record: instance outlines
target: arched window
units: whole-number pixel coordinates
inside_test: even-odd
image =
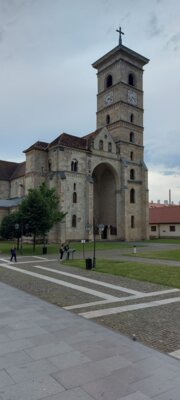
[[[107,88],[111,86],[112,86],[113,82],[113,79],[111,74],[109,74],[106,78],[106,88]]]
[[[75,159],[73,159],[71,163],[71,171],[76,172],[78,171],[78,161]]]
[[[135,173],[134,169],[131,169],[130,172],[130,179],[133,180],[135,179]]]
[[[131,217],[131,228],[134,228],[135,226],[135,219],[133,215]]]
[[[130,191],[130,203],[135,203],[135,190],[132,188]]]
[[[108,144],[108,152],[112,152],[112,143],[110,141]]]
[[[106,117],[106,123],[107,125],[110,124],[110,117],[109,113]]]
[[[134,86],[135,86],[135,78],[133,74],[131,72],[128,76],[128,81],[129,85]]]
[[[130,160],[133,161],[134,159],[134,153],[132,152],[130,152]]]
[[[99,150],[103,150],[103,140],[100,140],[99,143]]]
[[[130,142],[133,143],[134,143],[134,132],[130,132]]]
[[[130,116],[130,122],[133,123],[134,119],[134,115],[132,113]]]
[[[48,171],[51,172],[52,168],[52,164],[51,160],[48,160]]]
[[[75,192],[73,192],[73,203],[77,203],[77,193]]]
[[[74,215],[76,214],[72,215],[72,227],[76,227],[76,215]]]

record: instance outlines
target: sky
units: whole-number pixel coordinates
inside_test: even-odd
[[[24,150],[37,141],[51,142],[63,132],[82,137],[96,129],[96,103],[97,85],[96,70],[92,68],[92,63],[118,45],[118,34],[116,30],[120,25],[123,31],[123,44],[151,60],[144,68],[144,134],[145,160],[149,173],[149,201],[169,200],[169,191],[171,191],[171,199],[175,204],[179,204],[180,198],[180,129],[179,125],[180,101],[180,0],[29,0],[0,0],[0,159],[4,160],[20,162],[25,160]]]

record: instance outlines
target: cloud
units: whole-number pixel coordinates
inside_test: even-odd
[[[160,24],[160,19],[156,16],[158,15],[152,14],[149,20],[149,34],[151,38],[155,36],[156,37],[160,35],[161,33],[162,35],[163,29],[164,31],[163,25]]]
[[[148,174],[149,188],[149,201],[155,201],[160,200],[161,202],[162,203],[169,198],[169,189],[171,192],[171,199],[175,204],[179,204],[180,200],[180,183],[179,185],[180,167],[173,169],[167,173],[166,167],[162,166],[163,165],[156,166],[156,168],[152,165],[151,164],[150,169]]]
[[[166,46],[165,46],[166,48],[170,47],[171,48],[176,52],[178,49],[179,51],[180,39],[180,32],[177,33],[172,35],[168,41],[166,42]]]

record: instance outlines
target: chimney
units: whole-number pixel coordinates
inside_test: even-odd
[[[169,188],[169,205],[171,205],[171,190]]]

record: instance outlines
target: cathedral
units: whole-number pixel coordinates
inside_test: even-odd
[[[96,130],[82,137],[75,136],[63,133],[50,143],[38,141],[24,151],[26,159],[23,163],[0,161],[0,220],[10,212],[14,211],[30,188],[37,188],[42,182],[46,182],[49,188],[55,187],[59,198],[59,206],[61,211],[67,213],[65,218],[50,231],[48,241],[55,242],[77,240],[90,240],[95,233],[98,240],[117,240],[134,241],[148,239],[149,218],[148,213],[148,172],[144,160],[143,131],[143,67],[148,63],[149,59],[122,45],[122,32],[120,28],[118,45],[93,63],[92,67],[97,71],[97,97]]]

